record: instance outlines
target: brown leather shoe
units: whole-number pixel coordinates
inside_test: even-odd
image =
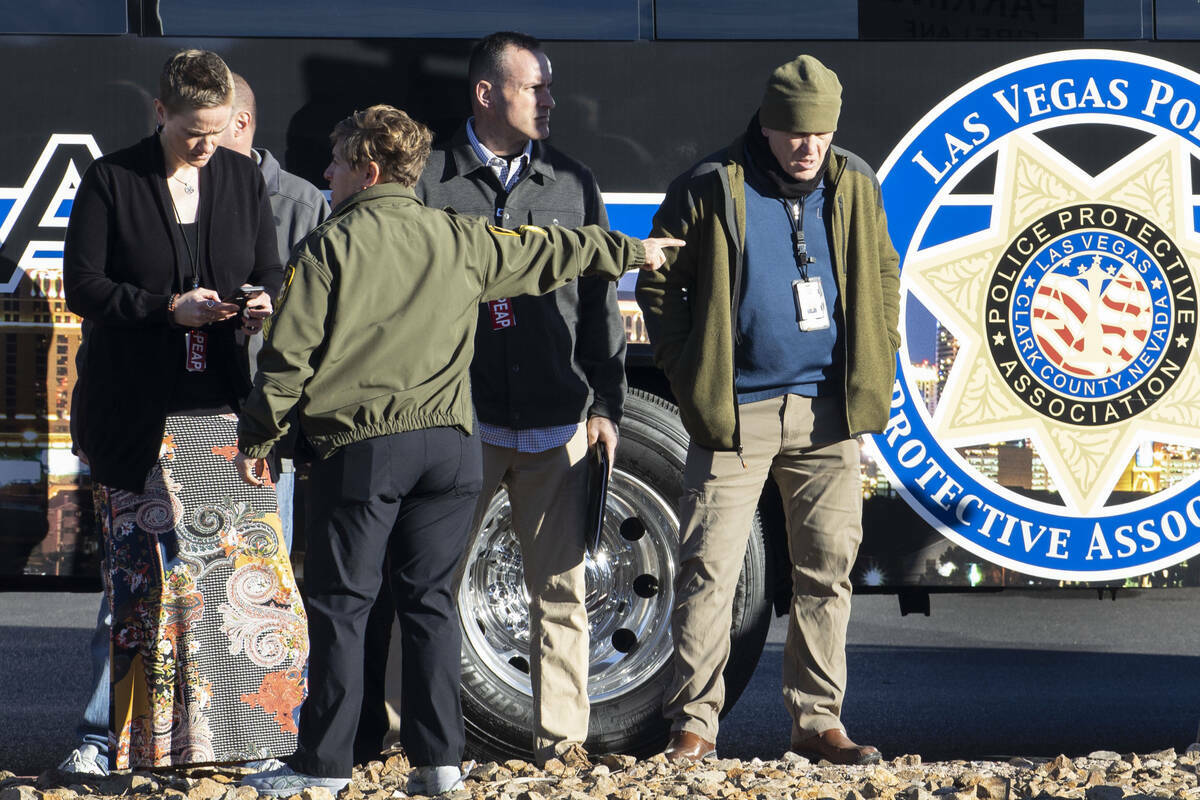
[[[697,761],[710,757],[715,757],[716,751],[714,743],[705,740],[698,735],[687,731],[678,731],[672,733],[669,743],[664,752],[665,757],[670,761],[682,759],[690,761]]]
[[[843,730],[835,728],[802,740],[791,742],[791,750],[815,761],[823,759],[837,765],[862,765],[876,763],[881,760],[881,755],[877,748],[867,745],[861,746],[851,741]]]

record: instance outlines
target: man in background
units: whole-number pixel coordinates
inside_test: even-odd
[[[220,141],[221,145],[253,159],[258,163],[266,184],[275,221],[281,260],[286,264],[293,247],[329,215],[329,206],[320,190],[306,180],[284,170],[268,149],[252,147],[258,119],[255,94],[244,77],[234,72],[235,93],[233,115]],[[293,461],[297,439],[294,425],[291,434],[279,445],[280,471],[276,487],[279,510],[285,542],[290,552],[293,536],[293,501],[295,489],[295,473]],[[262,338],[260,333],[249,341],[249,351],[253,373]]]
[[[589,718],[588,677],[590,648],[584,577],[587,448],[599,444],[614,458],[626,387],[624,372],[625,335],[614,283],[588,276],[546,295],[507,298],[481,305],[470,379],[483,445],[484,482],[472,531],[476,532],[498,486],[506,487],[511,504],[513,528],[521,547],[525,581],[530,597],[530,658],[534,705],[534,755],[540,764],[555,756],[567,762],[584,760]],[[433,151],[415,191],[427,205],[482,217],[496,225],[513,229],[521,225],[609,225],[600,192],[591,170],[547,144],[553,100],[551,63],[537,38],[505,31],[484,38],[473,49],[468,69],[472,115],[448,142]]]

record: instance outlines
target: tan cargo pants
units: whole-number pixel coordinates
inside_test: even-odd
[[[846,680],[845,643],[851,596],[850,574],[862,536],[858,441],[848,438],[842,399],[786,396],[739,406],[744,465],[736,452],[715,452],[692,444],[688,450],[681,503],[681,536],[672,623],[674,646],[673,678],[664,700],[664,713],[674,731],[688,731],[715,743],[724,696],[723,670],[729,657],[732,602],[756,505],[768,473],[775,478],[783,499],[792,572],[793,595],[783,661],[783,697],[793,720],[793,741],[842,725],[839,720]]]
[[[582,423],[572,438],[563,446],[540,453],[522,453],[512,449],[483,445],[483,485],[471,531],[476,533],[497,486],[503,484],[508,491],[512,512],[512,524],[521,548],[525,583],[530,596],[530,662],[534,709],[534,752],[539,763],[559,754],[573,744],[583,744],[587,736],[590,710],[587,684],[590,657],[588,617],[585,602],[585,524],[587,481],[587,432]]]

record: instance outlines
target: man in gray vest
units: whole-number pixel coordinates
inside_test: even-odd
[[[512,506],[512,524],[521,546],[525,580],[530,596],[530,655],[534,705],[534,755],[540,764],[555,756],[567,762],[582,762],[588,727],[589,628],[584,599],[585,521],[588,447],[598,444],[614,455],[625,390],[624,366],[625,336],[613,283],[589,276],[547,295],[509,298],[481,305],[470,377],[484,453],[484,483],[475,517],[476,530],[498,485],[506,486]],[[495,33],[477,43],[467,68],[473,115],[448,143],[434,149],[415,191],[427,205],[485,217],[501,227],[514,228],[522,224],[575,226],[608,223],[603,201],[591,170],[543,142],[550,134],[551,64],[537,39],[518,33]]]
[[[266,184],[275,221],[281,260],[286,264],[292,248],[328,216],[330,208],[322,192],[308,181],[282,169],[268,149],[252,147],[258,119],[255,95],[245,78],[234,73],[235,93],[233,115],[221,138],[220,145],[252,158],[258,163]],[[279,510],[286,546],[291,550],[293,530],[293,498],[295,486],[295,473],[291,462],[297,437],[293,433],[281,445],[281,467],[276,486]],[[254,336],[249,344],[252,367],[261,345],[261,336]]]

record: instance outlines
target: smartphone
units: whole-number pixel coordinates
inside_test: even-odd
[[[236,303],[241,309],[245,308],[249,300],[253,299],[265,291],[265,287],[256,285],[243,284],[230,298],[224,298],[222,302]]]

